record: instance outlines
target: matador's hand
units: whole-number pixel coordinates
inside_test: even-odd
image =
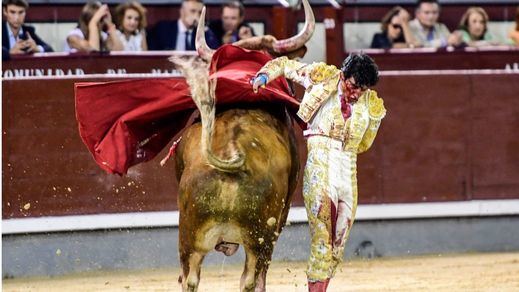
[[[261,73],[252,80],[252,84],[254,93],[257,93],[259,88],[261,87],[265,87],[268,81],[268,77],[266,74],[262,73]]]

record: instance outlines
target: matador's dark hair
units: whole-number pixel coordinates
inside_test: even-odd
[[[351,53],[343,62],[341,70],[343,73],[345,78],[347,79],[353,76],[355,83],[359,86],[363,86],[370,87],[376,85],[379,79],[378,74],[378,67],[373,60],[369,56],[362,53]]]

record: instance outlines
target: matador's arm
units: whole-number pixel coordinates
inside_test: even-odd
[[[323,63],[306,64],[293,60],[289,59],[285,56],[283,56],[272,60],[265,64],[258,72],[256,76],[259,76],[265,74],[267,78],[267,83],[281,76],[282,76],[300,84],[306,88],[307,88],[314,84],[324,82],[334,76],[338,75],[341,72],[334,66],[330,66]]]
[[[382,120],[386,116],[386,111],[383,100],[377,96],[377,92],[373,90],[369,90],[367,99],[367,103],[369,116],[369,123],[365,133],[357,149],[357,153],[361,153],[367,151],[371,146],[377,134],[380,125]]]
[[[306,88],[306,92],[301,102],[299,110],[297,114],[303,121],[308,122],[315,113],[324,100],[330,97],[332,93],[336,91],[341,71],[334,66],[321,63],[306,64],[291,60],[284,56],[270,61],[259,70],[253,85],[253,90],[257,91],[258,87],[267,83],[281,76],[282,76],[300,84]]]

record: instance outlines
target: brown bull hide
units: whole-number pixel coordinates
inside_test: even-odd
[[[204,256],[213,249],[229,254],[233,254],[238,244],[243,244],[246,254],[246,261],[240,284],[240,291],[264,291],[266,274],[275,244],[287,218],[292,193],[296,184],[299,165],[291,120],[286,112],[280,111],[275,112],[262,109],[241,108],[227,110],[217,115],[213,136],[212,149],[218,157],[228,157],[237,149],[244,155],[245,161],[244,166],[240,171],[232,173],[220,171],[210,166],[201,150],[201,123],[194,124],[184,134],[176,155],[177,172],[179,176],[179,208],[180,214],[179,235],[180,257],[182,268],[182,283],[184,291],[196,291],[200,278],[200,269]]]

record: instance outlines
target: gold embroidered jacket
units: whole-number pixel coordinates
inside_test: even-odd
[[[367,90],[352,107],[352,115],[345,121],[342,114],[338,92],[341,71],[334,66],[323,63],[304,64],[281,56],[265,64],[258,74],[263,73],[267,75],[269,82],[283,75],[307,88],[297,114],[304,121],[309,124],[309,131],[319,131],[314,133],[324,135],[344,142],[344,150],[361,153],[369,149],[374,140],[381,122],[387,112],[382,101],[374,90]],[[313,127],[315,116],[319,117],[318,127]],[[318,111],[326,111],[322,118]]]

